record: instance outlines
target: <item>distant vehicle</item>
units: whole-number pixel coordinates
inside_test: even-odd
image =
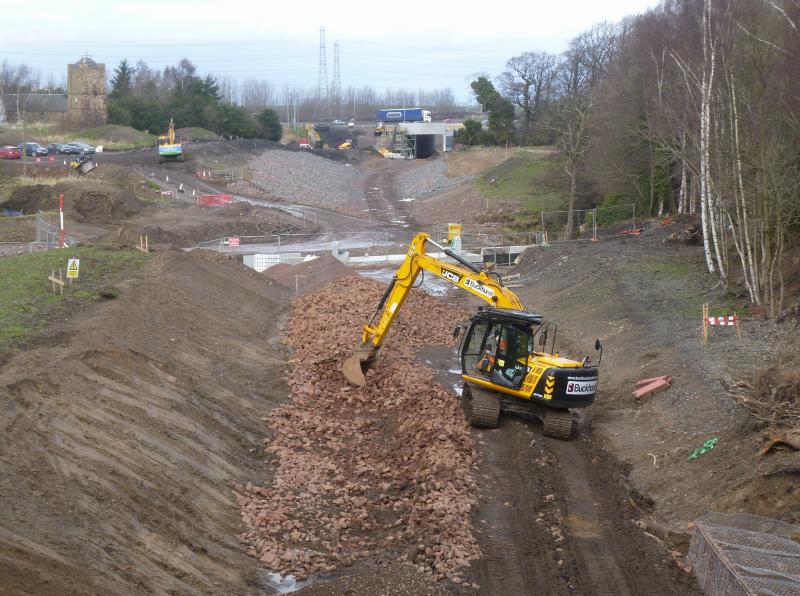
[[[75,145],[64,144],[60,144],[60,154],[82,154],[81,148]],[[48,150],[51,148],[48,146]]]
[[[0,159],[21,159],[22,156],[21,151],[19,148],[11,146],[0,146]]]
[[[167,133],[158,136],[158,146],[159,163],[163,163],[167,161],[175,161],[184,162],[184,155],[181,142],[176,141],[174,122],[171,117]]]
[[[60,143],[52,143],[47,146],[48,153],[52,155],[59,155],[66,152],[64,150],[65,145]]]
[[[346,123],[344,121],[340,120],[335,120],[332,122],[332,126],[335,127],[345,127],[346,125]]]
[[[89,154],[95,154],[95,147],[83,142],[79,141],[71,141],[66,144],[65,147],[75,148],[78,150],[73,153],[82,154],[84,153]]]
[[[355,127],[355,123],[354,120],[349,120],[347,123],[347,127],[351,128]]]
[[[34,157],[44,156],[48,155],[48,150],[37,143],[33,142],[25,143],[25,152],[26,156],[36,156]],[[22,152],[23,145],[21,144],[16,147]]]
[[[418,108],[409,108],[407,109],[385,109],[377,111],[377,120],[380,122],[387,122],[391,123],[398,122],[431,122],[431,111]]]

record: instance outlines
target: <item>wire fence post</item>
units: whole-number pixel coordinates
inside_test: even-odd
[[[595,207],[593,210],[593,239],[597,241],[597,210]]]

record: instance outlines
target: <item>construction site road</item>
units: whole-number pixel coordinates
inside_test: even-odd
[[[635,522],[641,514],[640,506],[620,481],[625,474],[609,456],[590,428],[579,427],[577,434],[570,442],[542,437],[540,424],[504,415],[499,428],[491,430],[471,429],[479,456],[475,475],[480,491],[479,502],[473,513],[473,525],[483,557],[473,563],[464,580],[480,585],[477,594],[492,596],[499,594],[628,595],[700,594],[693,579],[677,569],[659,539],[642,532]],[[437,370],[437,381],[458,390],[460,383],[456,351],[427,347],[420,352],[420,358]]]

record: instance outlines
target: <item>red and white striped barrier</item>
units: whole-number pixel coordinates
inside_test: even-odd
[[[739,316],[735,313],[732,315],[710,316],[708,312],[708,304],[704,302],[702,317],[704,345],[708,340],[708,331],[709,327],[735,327],[738,341],[741,341],[741,333],[739,323]]]
[[[217,194],[213,195],[207,194],[205,195],[200,195],[197,199],[197,204],[207,206],[224,206],[232,201],[232,195],[226,194]]]
[[[60,234],[59,243],[61,247],[66,247],[65,240],[64,220],[63,199],[63,193],[59,193],[59,206],[60,228]]]

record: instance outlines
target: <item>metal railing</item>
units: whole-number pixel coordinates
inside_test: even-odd
[[[38,212],[36,218],[36,240],[29,244],[29,252],[35,252],[54,249],[60,246],[60,228],[50,221],[51,215],[42,212]],[[69,246],[75,244],[75,240],[72,237],[65,235],[65,245]]]

